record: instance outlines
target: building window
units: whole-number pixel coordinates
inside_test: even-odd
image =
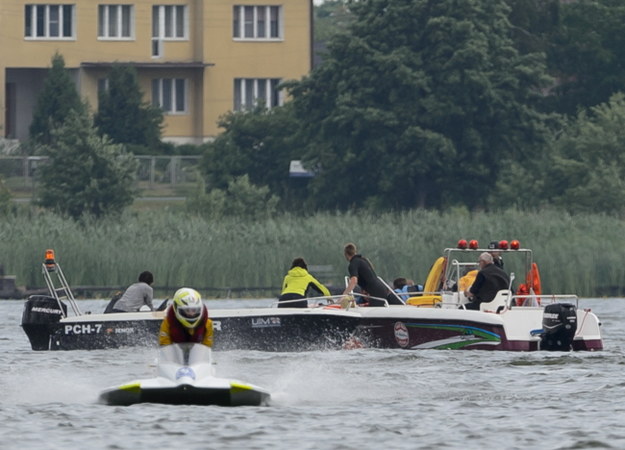
[[[250,110],[257,105],[261,105],[270,108],[281,105],[283,101],[280,91],[277,89],[281,79],[273,78],[272,79],[266,78],[255,79],[247,78],[238,78],[234,80],[234,111]]]
[[[239,39],[282,39],[282,12],[280,6],[244,6],[238,5],[233,7],[233,37]]]
[[[187,39],[188,34],[187,29],[186,6],[182,5],[158,5],[153,7],[153,22],[152,26],[153,34],[153,38],[170,39]]]
[[[133,22],[133,9],[131,5],[98,5],[98,37],[105,39],[128,39],[132,38],[133,32],[132,26]]]
[[[29,4],[25,6],[25,37],[39,39],[65,39],[74,38],[74,5],[33,4]]]
[[[152,79],[152,104],[162,109],[165,113],[174,114],[187,112],[187,83],[185,79],[177,78],[165,78],[161,79]]]
[[[187,10],[185,5],[155,5],[152,10],[152,57],[163,57],[163,40],[184,40],[188,39],[188,27]]]

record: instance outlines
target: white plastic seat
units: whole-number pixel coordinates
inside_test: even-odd
[[[480,311],[485,312],[497,312],[501,306],[505,307],[508,303],[508,300],[510,295],[510,291],[506,289],[507,290],[502,290],[498,291],[494,299],[490,302],[480,304]]]

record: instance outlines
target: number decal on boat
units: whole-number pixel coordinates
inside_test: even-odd
[[[102,324],[94,324],[86,323],[84,324],[71,324],[65,325],[64,330],[64,335],[72,335],[83,334],[81,335],[90,334],[99,334],[102,328]]]

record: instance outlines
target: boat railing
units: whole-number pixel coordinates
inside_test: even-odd
[[[579,299],[577,295],[573,294],[531,294],[523,295],[519,294],[515,295],[509,290],[506,291],[511,293],[507,295],[506,306],[508,309],[521,307],[525,308],[529,307],[544,308],[545,305],[553,303],[569,303],[574,304],[577,309],[579,306]],[[441,300],[432,306],[439,308],[457,308],[465,304],[466,300],[461,292],[442,291],[433,293],[430,295],[441,295]]]
[[[46,258],[42,266],[42,273],[51,297],[55,299],[62,313],[63,317],[67,317],[62,300],[66,300],[69,304],[76,316],[82,315],[68,282],[64,275],[60,265],[55,259],[54,250],[46,250]],[[57,288],[52,277],[54,273],[60,286]]]
[[[538,307],[543,308],[546,304],[561,303],[569,303],[574,304],[577,309],[579,306],[579,299],[577,295],[573,294],[528,294],[526,295],[513,295],[510,300],[512,307]]]
[[[347,310],[359,306],[367,306],[370,299],[373,299],[383,303],[381,306],[387,307],[389,302],[385,299],[363,294],[363,293],[354,292],[349,295],[338,295],[311,297],[301,299],[285,300],[279,300],[272,303],[270,307],[289,307],[289,304],[296,304],[305,300],[308,302],[307,308],[338,308]]]

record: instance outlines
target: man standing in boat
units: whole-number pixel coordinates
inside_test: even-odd
[[[348,270],[349,274],[349,280],[348,285],[344,291],[342,296],[347,296],[351,294],[353,290],[357,285],[362,289],[363,293],[379,299],[386,299],[389,304],[404,304],[400,298],[386,286],[377,276],[369,260],[357,253],[356,244],[349,243],[344,246],[344,256],[349,262]],[[369,306],[382,306],[385,304],[380,300],[369,298]]]
[[[508,275],[501,268],[494,264],[492,254],[485,252],[479,256],[478,263],[480,269],[473,284],[465,292],[465,296],[470,299],[470,303],[465,304],[465,309],[476,310],[480,310],[480,304],[492,301],[495,297],[498,291],[508,289],[510,281]]]

